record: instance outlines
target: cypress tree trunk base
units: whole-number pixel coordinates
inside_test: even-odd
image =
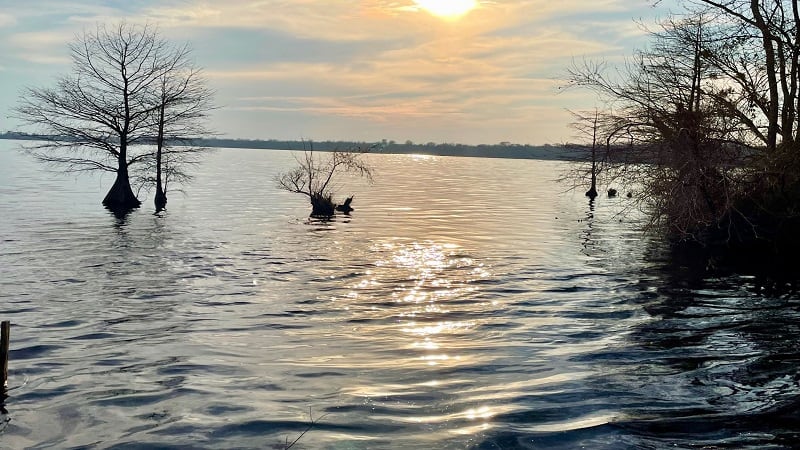
[[[154,205],[157,213],[166,209],[167,199],[166,193],[165,193],[160,185],[159,185],[156,192],[154,201]]]
[[[105,197],[102,202],[105,207],[115,213],[122,212],[126,212],[140,207],[141,203],[136,197],[131,188],[129,179],[126,173],[117,172],[117,176],[114,183]]]
[[[589,190],[584,194],[592,200],[598,196],[596,188],[596,165],[594,161],[594,152],[593,155],[592,173],[591,180],[591,186]]]

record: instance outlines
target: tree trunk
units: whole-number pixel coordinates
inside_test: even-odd
[[[596,169],[594,161],[593,164],[591,178],[591,184],[590,189],[584,194],[591,199],[595,199],[598,195],[596,187]]]
[[[126,212],[139,207],[141,203],[136,197],[131,188],[128,172],[127,162],[120,164],[114,183],[105,197],[102,203],[106,208],[115,212]]]
[[[591,184],[590,189],[584,194],[592,200],[597,197],[598,194],[596,189],[597,175],[597,167],[596,152],[597,142],[598,120],[599,114],[597,110],[595,112],[595,117],[593,122],[592,135],[593,142],[592,143],[592,151],[591,156],[592,160],[591,175]]]
[[[595,199],[598,195],[596,187],[597,179],[597,175],[596,152],[595,147],[593,144],[592,153],[592,157],[591,180],[591,185],[589,190],[584,194],[591,199]]]
[[[779,101],[780,101],[777,74],[777,64],[772,32],[760,10],[760,5],[758,0],[751,0],[751,9],[755,23],[761,34],[762,45],[765,51],[765,60],[766,70],[769,92],[768,123],[767,144],[767,150],[771,152],[777,148],[777,140],[780,116]]]
[[[127,142],[123,137],[120,147],[120,152],[118,158],[118,166],[116,178],[114,183],[107,194],[102,203],[106,208],[116,213],[124,213],[139,207],[141,203],[136,197],[131,188],[128,170],[127,153]]]
[[[156,212],[162,211],[166,209],[167,197],[161,185],[162,184],[158,184],[156,190],[155,198],[154,201]]]
[[[797,91],[800,89],[800,8],[795,0],[792,5],[792,15],[795,27],[795,33],[793,45],[791,47],[793,55],[791,61],[791,65],[790,69],[791,73],[792,99],[794,100],[790,106],[792,113],[792,123],[795,127],[792,139],[792,143],[796,142],[800,142],[800,125],[796,125],[795,122],[800,112],[800,92]]]
[[[167,201],[167,199],[162,178],[162,155],[164,143],[164,119],[166,104],[162,97],[162,103],[160,107],[157,142],[156,163],[156,192],[154,201],[156,212],[157,213],[165,209]]]

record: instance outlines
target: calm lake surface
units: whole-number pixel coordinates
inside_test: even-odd
[[[371,155],[377,181],[371,186],[358,182],[341,187],[341,196],[355,194],[353,214],[328,223],[310,223],[305,197],[276,190],[272,176],[294,165],[292,152],[221,149],[209,155],[184,195],[172,193],[166,214],[152,216],[152,196],[122,223],[99,205],[113,178],[57,176],[13,149],[19,143],[0,140],[0,318],[13,321],[9,391],[0,420],[0,448],[284,448],[316,420],[294,449],[454,449],[793,448],[800,439],[800,303],[796,294],[766,294],[749,275],[712,276],[671,262],[658,240],[640,233],[637,212],[620,213],[631,200],[599,197],[592,212],[585,197],[553,182],[568,164],[549,161]]]

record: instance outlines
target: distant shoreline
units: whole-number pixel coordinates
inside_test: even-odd
[[[231,148],[299,151],[312,147],[317,151],[330,151],[358,147],[369,147],[374,154],[416,154],[437,156],[475,157],[492,158],[556,160],[575,160],[575,154],[563,146],[549,145],[536,146],[510,143],[472,145],[428,142],[424,144],[416,144],[410,141],[403,143],[385,140],[373,143],[349,141],[257,140],[252,139],[202,138],[192,141],[192,145],[214,148]],[[14,132],[0,133],[0,139],[11,140],[45,140],[46,136]]]

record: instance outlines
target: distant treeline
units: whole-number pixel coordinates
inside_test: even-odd
[[[384,140],[377,142],[281,140],[270,139],[266,140],[221,138],[196,138],[183,141],[177,145],[185,144],[204,147],[290,150],[304,150],[329,151],[353,148],[370,148],[373,153],[404,154],[418,154],[433,155],[525,159],[568,160],[576,159],[575,153],[560,145],[547,145],[537,146],[509,143],[470,145],[450,143],[438,143],[430,142],[422,144],[409,141],[402,143]],[[29,140],[48,140],[48,136],[9,131],[0,135],[0,139]]]
[[[33,134],[21,132],[13,132],[9,131],[4,133],[0,134],[0,139],[25,140],[44,140],[48,137],[44,135]]]

